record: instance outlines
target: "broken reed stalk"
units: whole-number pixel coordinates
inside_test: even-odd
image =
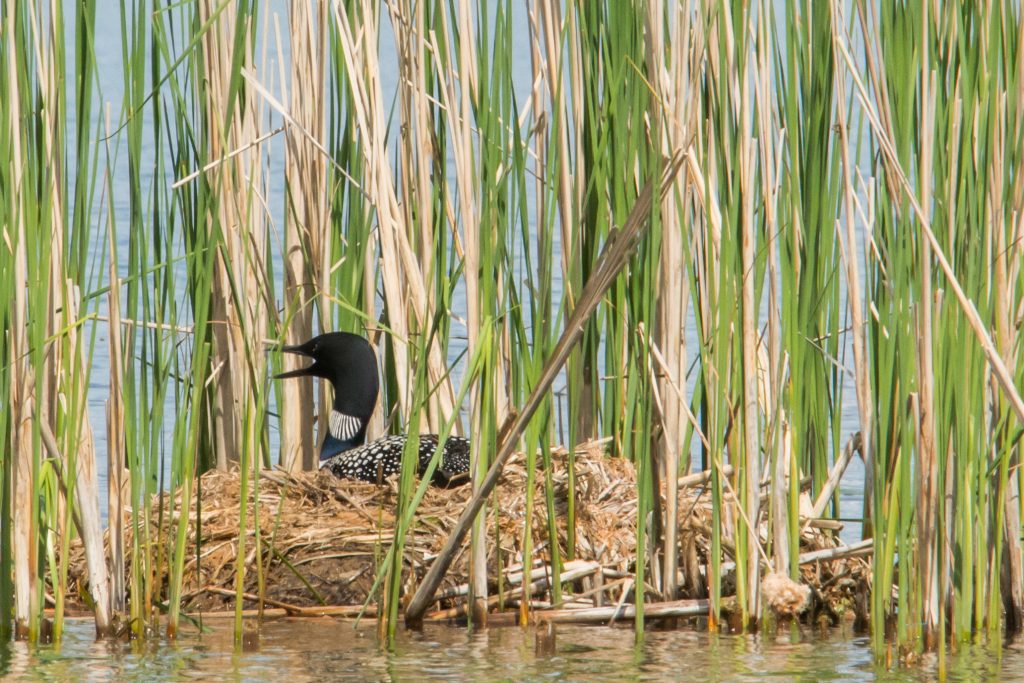
[[[821,517],[833,495],[837,489],[846,470],[855,453],[861,451],[863,442],[859,431],[849,439],[840,456],[836,461],[831,469],[827,480],[816,499],[809,515],[810,519]]]
[[[487,475],[467,505],[441,551],[410,601],[405,613],[407,625],[415,627],[421,623],[423,615],[476,516],[500,477],[505,463],[513,452],[520,437],[582,333],[582,327],[600,301],[604,293],[627,263],[642,229],[646,225],[652,205],[655,182],[652,178],[641,192],[621,231],[610,235],[595,269],[583,290],[567,324],[543,370],[540,379],[510,428],[502,431],[502,440]],[[669,191],[680,168],[685,155],[678,151],[666,163],[662,175],[657,184],[660,198]]]
[[[10,426],[12,437],[11,455],[15,461],[8,471],[11,478],[9,486],[12,516],[11,534],[12,542],[15,637],[29,637],[38,630],[32,598],[35,594],[36,558],[32,534],[32,501],[35,495],[30,406],[33,386],[29,353],[27,306],[27,287],[19,283],[27,283],[27,235],[24,212],[19,207],[14,216],[15,245],[13,250],[14,292],[9,340],[10,361]],[[8,163],[8,179],[16,197],[24,194],[22,171],[25,165],[21,150],[20,110],[19,96],[16,89],[9,96],[7,110],[15,113],[10,119],[11,152]],[[7,41],[10,77],[14,79],[16,66],[14,40]],[[16,12],[7,12],[7,36],[15,35]]]
[[[510,601],[528,594],[532,595],[552,588],[553,575],[552,566],[540,567],[541,578],[531,580],[525,589],[522,582],[523,574],[507,574],[506,579],[515,586],[503,595],[493,595],[483,601],[473,594],[472,601],[463,603],[451,608],[426,614],[424,620],[432,621],[457,618],[481,609],[480,603],[485,602],[487,609],[497,606],[503,601]],[[602,572],[602,566],[596,562],[570,561],[563,566],[559,576],[559,581],[566,583],[579,580]],[[471,584],[465,584],[448,593],[450,595],[471,595]],[[474,624],[480,624],[475,614],[472,619]]]
[[[323,80],[323,55],[327,18],[327,3],[292,0],[287,4],[291,59],[285,60],[278,45],[279,60],[290,65],[291,86],[290,115],[294,123],[286,134],[284,252],[282,256],[285,282],[283,295],[286,308],[283,324],[285,342],[292,345],[303,343],[313,336],[315,292],[323,289],[315,278],[324,271],[320,266],[323,252],[329,244],[330,223],[327,219],[326,165],[323,156],[296,128],[306,131],[309,136],[321,137],[324,129]],[[292,471],[313,468],[316,461],[312,425],[315,408],[312,378],[301,378],[281,383],[280,417],[282,466]],[[283,354],[283,365],[286,372],[305,365],[305,360],[292,354]],[[319,424],[325,424],[326,414],[321,414]]]
[[[65,458],[58,447],[55,436],[46,421],[34,415],[40,424],[41,439],[45,448],[58,466],[59,481],[63,494],[67,499],[75,526],[83,543],[87,563],[97,637],[105,637],[111,634],[111,600],[106,560],[103,548],[103,536],[99,520],[98,501],[94,495],[96,488],[94,464],[81,454],[75,459]],[[66,468],[74,461],[74,470]]]
[[[760,542],[761,425],[758,389],[758,300],[755,292],[758,270],[755,266],[755,251],[757,247],[757,230],[754,219],[754,200],[758,190],[754,186],[755,163],[750,120],[752,116],[751,85],[746,73],[750,60],[744,60],[740,76],[743,94],[742,119],[743,130],[739,145],[739,176],[742,199],[742,208],[740,217],[741,313],[740,317],[742,366],[743,481],[745,509],[745,550],[747,557],[745,603],[743,607],[744,621],[756,622],[759,616],[760,572],[759,556]]]
[[[632,604],[621,604],[616,606],[546,610],[538,613],[537,623],[609,623],[621,619],[632,620],[638,617],[637,607]],[[652,603],[645,606],[643,610],[643,618],[677,618],[707,616],[710,608],[710,602],[704,599]]]
[[[847,546],[842,546],[806,552],[798,556],[797,566],[818,562],[840,560],[855,557],[867,557],[873,554],[874,540],[869,538]],[[736,562],[729,561],[721,563],[721,571],[723,575],[736,570]]]
[[[550,587],[552,583],[553,567],[539,560],[529,566],[518,565],[507,568],[503,571],[503,579],[509,586],[520,589],[525,579],[530,583],[532,592]],[[560,578],[562,582],[572,581],[601,572],[602,568],[599,563],[591,561],[573,560],[562,565]],[[445,590],[435,596],[437,600],[447,599],[469,595],[470,585],[466,583]],[[534,580],[529,575],[538,571],[542,577]]]
[[[124,373],[120,296],[121,284],[117,270],[118,264],[113,207],[108,204],[107,223],[107,233],[109,256],[108,328],[107,332],[110,357],[109,392],[106,407],[107,429],[107,517],[109,542],[111,611],[116,614],[124,613],[126,605],[124,535],[126,440],[125,434]],[[109,167],[104,174],[104,183],[108,196],[113,196]],[[107,120],[107,134],[110,138],[109,124]],[[127,337],[133,338],[130,330]]]
[[[83,372],[67,373],[78,385],[72,390],[77,396],[77,406],[69,427],[73,432],[64,436],[68,445],[65,455],[67,470],[73,473],[73,499],[65,501],[79,516],[78,530],[88,557],[91,592],[94,604],[96,635],[102,637],[112,633],[111,598],[111,587],[105,555],[103,527],[100,519],[95,445],[92,429],[86,413],[87,397],[87,383],[82,380]],[[68,362],[73,369],[89,367],[77,323],[67,327],[67,344]],[[69,286],[65,290],[65,310],[70,311],[72,321],[78,318],[78,288]],[[41,430],[48,430],[48,424],[43,420],[40,425]]]
[[[685,385],[688,363],[684,325],[689,311],[690,285],[686,272],[687,198],[685,177],[677,178],[675,190],[665,198],[661,213],[662,226],[656,324],[654,328],[655,342],[652,349],[661,367],[657,384],[663,400],[661,434],[657,446],[662,478],[666,482],[665,527],[662,542],[662,593],[672,599],[677,595],[678,541],[678,483],[680,472],[690,471],[689,446],[692,431],[684,438],[687,423]],[[652,70],[657,77],[652,79],[653,97],[660,102],[658,124],[662,154],[670,154],[672,149],[687,149],[691,146],[698,115],[696,106],[683,105],[697,100],[699,85],[699,59],[702,36],[698,22],[689,23],[684,4],[659,1],[649,3],[645,27],[652,35],[646,51]]]
[[[771,95],[773,87],[772,75],[773,47],[769,37],[768,21],[757,21],[755,81],[755,107],[759,138],[757,147],[761,181],[759,193],[764,225],[763,232],[767,257],[768,315],[767,323],[767,354],[762,343],[758,349],[759,392],[763,392],[762,401],[766,414],[763,439],[770,486],[771,545],[773,553],[773,569],[796,579],[795,572],[791,572],[789,530],[787,511],[786,463],[784,445],[789,429],[781,402],[782,387],[782,349],[780,300],[782,296],[780,284],[779,229],[779,195],[777,190],[780,172],[778,165],[781,136],[777,109],[773,105]],[[762,16],[769,16],[766,2],[762,2],[760,8]]]

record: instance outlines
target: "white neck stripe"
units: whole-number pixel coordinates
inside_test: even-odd
[[[329,420],[329,433],[335,438],[342,441],[346,441],[352,438],[358,434],[362,427],[362,419],[352,416],[346,415],[336,410],[332,410]]]

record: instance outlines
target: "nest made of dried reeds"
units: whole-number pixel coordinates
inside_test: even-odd
[[[370,595],[374,579],[392,540],[397,492],[396,481],[379,485],[336,478],[326,472],[294,473],[272,470],[261,472],[246,512],[244,591],[254,606],[258,597],[267,605],[298,613],[319,606],[360,606],[377,598]],[[563,568],[587,597],[572,599],[561,607],[622,603],[628,599],[636,564],[636,479],[631,462],[607,456],[599,442],[578,448],[575,458],[576,523],[573,561]],[[218,611],[233,608],[239,535],[241,477],[238,472],[213,470],[203,474],[188,511],[187,559],[183,576],[183,608],[187,611]],[[522,454],[511,459],[487,508],[488,544],[488,573],[496,591],[500,580],[512,604],[522,597],[522,590],[508,590],[522,580],[523,545],[528,485]],[[417,511],[415,525],[406,539],[404,556],[406,593],[411,592],[448,536],[472,493],[469,486],[447,489],[429,487]],[[704,598],[706,564],[710,545],[711,502],[700,475],[693,475],[680,487],[680,565],[684,597]],[[802,552],[839,550],[834,557],[803,566],[804,579],[834,606],[851,601],[854,589],[867,573],[864,561],[845,557],[833,533],[807,526],[801,538]],[[550,574],[551,551],[544,477],[535,477],[532,526],[533,586],[530,599],[535,607],[552,607],[545,580]],[[153,576],[167,576],[166,560],[181,506],[180,494],[154,496],[148,532],[148,565]],[[553,480],[554,526],[562,560],[567,559],[567,451],[555,451]],[[439,593],[439,611],[455,612],[464,604],[469,573],[468,553],[464,548],[453,564]],[[85,586],[87,575],[83,552],[73,543],[69,569],[74,585]],[[132,548],[132,526],[126,522],[125,548]],[[648,581],[649,598],[657,601],[656,581]],[[157,583],[165,594],[167,579]]]

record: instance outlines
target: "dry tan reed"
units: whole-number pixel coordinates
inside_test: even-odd
[[[140,636],[166,586],[173,633],[181,605],[222,604],[234,585],[239,607],[256,594],[293,613],[307,588],[282,558],[320,568],[341,603],[380,594],[382,634],[392,633],[402,595],[410,624],[424,618],[441,586],[468,598],[442,607],[481,625],[496,602],[514,596],[524,620],[539,606],[593,594],[600,616],[631,614],[642,638],[645,596],[707,598],[707,604],[663,606],[650,614],[708,613],[710,627],[755,627],[772,602],[761,591],[800,578],[808,552],[831,548],[844,476],[859,452],[865,464],[863,532],[872,550],[871,621],[878,653],[888,632],[908,651],[1024,626],[1020,488],[1022,267],[1024,260],[1024,31],[1019,3],[955,4],[862,0],[823,3],[603,2],[497,2],[486,13],[470,1],[289,2],[285,33],[278,17],[243,1],[140,6],[121,35],[125,93],[117,124],[98,125],[95,53],[64,56],[65,24],[92,36],[89,2],[74,5],[75,21],[62,22],[63,5],[42,0],[16,4],[4,15],[0,283],[5,398],[0,545],[0,607],[11,612],[19,635],[39,636],[47,581],[61,615],[71,535],[86,543],[73,568],[90,588],[101,633],[127,609]],[[442,494],[419,486],[408,468],[396,487],[377,490],[300,474],[313,467],[329,391],[267,380],[275,346],[334,329],[367,332],[379,353],[383,393],[369,436],[405,430],[466,432],[473,439],[472,489]],[[87,411],[97,320],[104,320],[110,358],[106,461],[110,542],[102,553],[95,445]],[[601,476],[620,501],[621,528],[595,542],[591,478]],[[627,475],[575,453],[572,443],[601,435],[636,468]],[[216,510],[206,543],[213,575],[194,567],[193,512]],[[601,562],[596,542],[614,544],[620,577],[577,562]],[[310,537],[284,539],[276,504]],[[848,375],[854,382],[859,432],[847,426]],[[702,494],[685,489],[692,456],[700,459]],[[330,544],[331,533],[358,549],[337,565]],[[240,485],[210,466],[258,473]],[[302,526],[318,504],[339,519]],[[567,409],[556,408],[550,387],[563,377]],[[127,191],[119,185],[121,140],[127,148]],[[61,88],[75,82],[74,118]],[[507,466],[516,449],[531,453],[524,465]],[[570,451],[551,460],[556,432]],[[277,140],[282,142],[284,174],[275,176]]]

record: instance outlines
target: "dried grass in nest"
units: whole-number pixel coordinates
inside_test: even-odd
[[[292,474],[274,470],[262,473],[258,485],[260,543],[256,542],[253,505],[247,514],[245,593],[260,594],[259,577],[263,577],[263,596],[270,603],[296,606],[363,605],[392,538],[397,491],[395,481],[382,486],[337,478],[325,472]],[[603,455],[601,444],[590,444],[577,451],[575,466],[577,478],[576,559],[599,562],[606,571],[633,573],[635,564],[637,499],[633,464]],[[237,472],[211,471],[201,476],[201,553],[196,554],[196,523],[189,524],[183,582],[183,608],[192,611],[222,610],[232,607],[238,539],[240,479]],[[487,508],[489,536],[488,573],[496,581],[499,571],[521,563],[527,476],[521,454],[510,461]],[[417,512],[415,527],[405,542],[406,589],[418,582],[454,526],[471,493],[469,486],[452,489],[429,488]],[[706,562],[711,517],[709,496],[701,489],[685,489],[681,501],[681,566],[686,574]],[[153,548],[153,559],[170,557],[175,514],[168,513],[171,497],[166,493],[153,499],[149,536],[163,544],[162,553]],[[543,477],[535,477],[533,532],[534,560],[551,561]],[[564,558],[566,538],[567,479],[564,450],[555,452],[554,494],[558,542]],[[440,593],[452,596],[441,603],[442,608],[460,603],[460,590],[468,581],[468,553],[464,550],[453,564]],[[71,585],[85,585],[87,575],[82,548],[73,542],[70,560]],[[811,531],[802,544],[809,549],[834,545],[825,535]],[[690,597],[700,597],[701,581],[689,581]],[[125,548],[131,548],[131,523],[126,523]],[[196,519],[196,500],[187,512],[191,521]],[[164,600],[168,589],[165,580],[159,592]],[[180,497],[174,496],[173,509],[180,510]],[[166,568],[156,568],[156,576],[166,576]],[[831,572],[817,578],[827,582]]]

